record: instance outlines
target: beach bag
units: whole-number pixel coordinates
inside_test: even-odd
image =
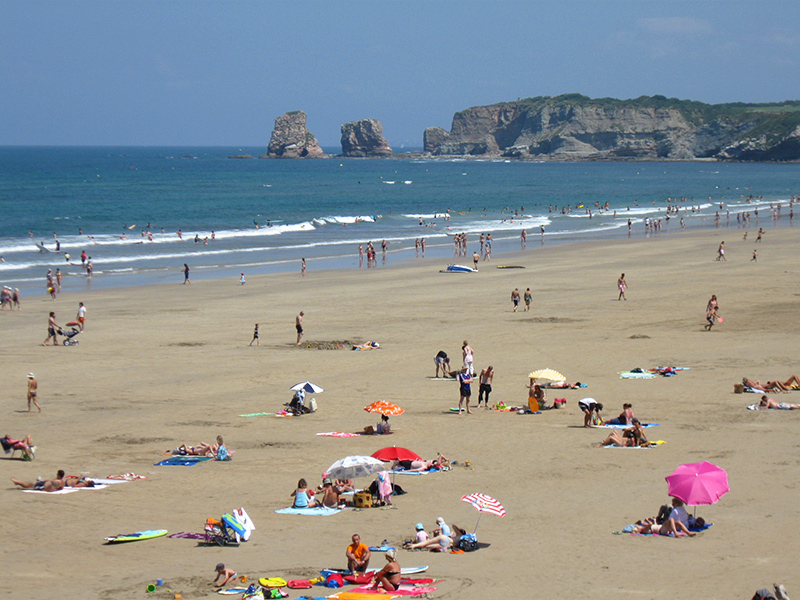
[[[329,588],[338,588],[343,586],[344,584],[343,576],[338,573],[333,573],[326,578],[325,582],[325,586]]]
[[[287,582],[287,586],[291,589],[307,589],[312,587],[314,585],[308,580],[290,580]]]
[[[470,552],[478,550],[478,544],[477,539],[474,533],[472,534],[464,534],[460,537],[457,548],[465,552]]]
[[[317,408],[317,403],[314,397],[309,400],[309,405],[308,407],[310,412],[316,412]]]

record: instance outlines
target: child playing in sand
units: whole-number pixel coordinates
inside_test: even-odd
[[[216,565],[215,570],[217,574],[215,578],[209,585],[213,585],[217,587],[222,587],[237,577],[237,573],[233,570],[226,568],[223,562]],[[221,577],[222,581],[218,581]]]

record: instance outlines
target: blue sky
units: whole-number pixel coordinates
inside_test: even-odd
[[[339,146],[341,123],[368,117],[380,120],[392,148],[420,146],[426,126],[450,127],[453,114],[468,107],[534,96],[578,92],[589,96],[627,98],[657,94],[712,103],[737,101],[762,102],[800,99],[800,4],[797,0],[657,1],[576,0],[506,1],[499,0],[355,1],[226,1],[0,0],[0,145],[194,145],[267,146],[275,117],[293,109],[307,112],[309,129],[324,146]]]

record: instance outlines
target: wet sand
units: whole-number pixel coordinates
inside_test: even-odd
[[[188,599],[209,597],[214,564],[221,562],[250,577],[313,578],[324,567],[345,567],[344,550],[353,532],[372,545],[387,539],[398,547],[420,520],[430,531],[439,515],[471,532],[479,516],[460,496],[483,491],[504,503],[507,517],[482,516],[477,537],[490,547],[462,555],[399,551],[401,566],[430,565],[427,575],[440,580],[435,597],[569,596],[575,598],[746,598],[775,580],[797,595],[797,542],[800,411],[747,411],[758,395],[732,393],[740,378],[785,379],[800,371],[799,231],[768,228],[756,262],[749,261],[756,245],[734,229],[543,247],[531,238],[526,253],[495,256],[475,274],[440,274],[447,261],[429,258],[387,268],[300,273],[248,277],[240,287],[237,272],[228,279],[156,286],[62,293],[55,303],[45,296],[23,298],[23,312],[0,313],[4,431],[14,437],[31,434],[38,448],[35,462],[0,460],[7,535],[1,552],[8,570],[7,598],[53,589],[73,598],[147,597],[145,586],[162,577],[166,587],[151,597],[167,597],[166,588]],[[350,454],[369,454],[390,444],[409,448],[430,459],[440,452],[460,464],[447,473],[395,479],[408,493],[395,499],[396,510],[348,510],[327,518],[278,515],[301,476],[314,486],[331,462]],[[464,338],[475,350],[475,368],[496,367],[492,403],[524,404],[528,371],[548,366],[589,385],[585,390],[548,391],[548,398],[567,398],[567,409],[530,415],[483,411],[459,416],[448,411],[459,400],[455,382],[433,379],[435,352],[445,350],[457,367]],[[697,509],[714,526],[692,540],[611,535],[636,519],[654,514],[667,499],[665,477],[681,463],[706,460],[727,469],[732,490],[715,505]],[[637,417],[662,424],[646,433],[668,443],[650,450],[593,449],[607,430],[584,430],[577,401],[587,395],[605,404],[609,418],[631,401]],[[205,520],[244,505],[257,527],[251,540],[237,548],[201,547],[194,540],[164,538],[115,546],[103,545],[103,537],[145,529],[200,532]],[[100,477],[134,471],[150,478],[61,496],[16,492],[9,479],[51,478],[57,469]],[[233,461],[185,467],[155,467],[162,454],[182,443],[212,442],[218,433],[235,452]],[[274,412],[291,399],[290,386],[306,379],[323,386],[316,413],[299,418],[239,417],[244,413]],[[375,400],[390,400],[407,410],[391,420],[395,434],[344,439],[315,436],[322,431],[354,432],[378,420],[362,408]],[[49,309],[61,325],[74,318],[80,300],[87,305],[87,324],[78,347],[42,347]],[[305,310],[306,341],[314,345],[343,340],[381,342],[382,349],[362,352],[295,347],[294,317]],[[621,381],[617,372],[661,365],[691,367],[675,377]],[[42,414],[25,413],[26,373],[37,375]],[[724,323],[704,332],[704,308],[711,293],[717,294]],[[532,312],[511,313],[510,293],[515,288],[533,290]],[[627,301],[617,301],[616,280],[623,271],[628,282]],[[260,323],[261,347],[248,347],[255,321]],[[720,240],[726,240],[727,262],[714,261]],[[800,404],[800,391],[772,397]],[[495,269],[500,264],[526,266],[522,269]]]

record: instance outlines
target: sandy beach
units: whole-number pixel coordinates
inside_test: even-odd
[[[435,598],[569,597],[750,599],[756,589],[783,582],[790,594],[800,594],[795,562],[800,550],[792,529],[798,522],[800,411],[747,411],[760,396],[733,392],[740,379],[783,380],[800,371],[799,230],[767,228],[762,244],[732,229],[544,246],[531,236],[525,253],[496,255],[475,274],[439,274],[448,261],[427,258],[388,268],[326,271],[250,276],[242,287],[237,276],[185,285],[177,265],[173,284],[86,292],[83,281],[70,280],[55,303],[45,295],[22,298],[22,312],[0,312],[0,381],[4,390],[2,434],[31,435],[38,448],[36,461],[0,460],[6,539],[1,550],[8,580],[1,597],[19,598],[48,589],[69,598],[211,598],[215,563],[222,562],[249,577],[309,578],[325,567],[345,567],[344,549],[355,532],[370,546],[386,539],[399,548],[419,520],[431,531],[438,516],[472,532],[479,515],[461,496],[483,491],[503,503],[507,517],[481,516],[477,539],[490,546],[464,555],[398,551],[401,566],[430,565],[426,575],[438,580]],[[440,452],[458,463],[450,472],[396,479],[408,493],[395,499],[396,510],[347,510],[327,518],[280,515],[301,476],[316,487],[324,470],[336,459],[394,445],[406,447],[429,459]],[[611,534],[668,502],[666,476],[682,463],[707,460],[727,470],[731,491],[715,505],[696,509],[713,527],[689,540]],[[475,349],[475,367],[495,366],[492,401],[518,406],[527,402],[527,373],[547,366],[589,386],[579,390],[548,390],[548,398],[567,398],[566,409],[528,415],[480,410],[471,415],[451,413],[459,398],[456,382],[434,379],[434,354],[443,349],[457,368],[464,339]],[[244,506],[257,527],[250,541],[236,548],[203,547],[193,540],[163,538],[114,546],[103,545],[105,536],[150,529],[200,533],[205,520]],[[595,397],[613,418],[627,401],[642,420],[661,423],[647,433],[666,444],[646,450],[592,448],[608,431],[583,429],[578,399]],[[57,469],[99,477],[133,471],[149,478],[60,496],[16,491],[10,479],[52,478]],[[180,443],[212,442],[219,433],[234,453],[233,461],[185,467],[153,466]],[[279,410],[291,397],[290,386],[306,379],[323,386],[316,413],[297,418],[238,415]],[[87,322],[77,347],[42,347],[49,310],[61,325],[74,319],[80,300],[87,305]],[[392,419],[392,436],[318,437],[318,432],[356,432],[378,420],[362,408],[375,400],[393,401],[407,411]],[[295,345],[294,318],[303,309],[306,343],[377,340],[383,347],[374,351],[324,350]],[[690,367],[675,377],[622,381],[617,372],[663,365]],[[42,414],[25,412],[26,373],[36,374]],[[704,332],[704,310],[710,294],[717,294],[724,323]],[[532,311],[512,313],[510,293],[532,289]],[[616,280],[626,273],[628,301],[617,301]],[[800,391],[771,395],[779,401],[800,403]],[[249,346],[255,321],[260,324],[261,347]],[[726,240],[727,262],[714,261],[721,240]],[[166,584],[153,595],[144,590],[159,577]],[[314,587],[306,595],[324,595],[329,590]],[[521,265],[526,269],[496,269],[496,265]]]

